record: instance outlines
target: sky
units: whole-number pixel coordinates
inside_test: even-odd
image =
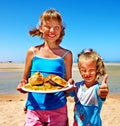
[[[63,19],[63,22],[66,28],[65,31],[65,35],[62,41],[61,46],[65,48],[70,49],[73,53],[73,58],[75,62],[77,60],[77,56],[79,52],[84,49],[91,48],[97,51],[102,58],[106,61],[115,62],[120,60],[120,4],[120,0],[0,0],[0,62],[6,61],[23,62],[25,61],[26,53],[28,49],[32,46],[43,44],[43,40],[38,37],[31,37],[28,32],[33,28],[37,26],[39,18],[44,11],[48,9],[54,9],[58,10],[61,14]]]

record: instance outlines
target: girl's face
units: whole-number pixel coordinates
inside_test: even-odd
[[[56,41],[59,37],[61,33],[62,27],[61,28],[61,23],[56,20],[51,19],[47,21],[43,21],[41,28],[40,26],[40,30],[43,34],[43,39],[44,37],[45,41],[50,42],[56,42]]]
[[[96,82],[96,77],[97,71],[96,66],[96,62],[91,59],[83,59],[83,60],[79,62],[79,68],[81,75],[84,80],[86,85],[88,88],[95,84]]]

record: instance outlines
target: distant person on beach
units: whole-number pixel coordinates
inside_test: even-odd
[[[98,54],[97,52],[92,49],[86,49],[88,50],[84,50],[79,54],[78,55],[78,67],[81,75],[83,79],[82,81],[78,82],[75,83],[76,88],[74,92],[70,93],[70,95],[74,96],[75,103],[74,112],[74,121],[73,126],[102,126],[102,122],[100,116],[101,109],[104,102],[109,91],[107,84],[106,84],[108,76],[105,69],[104,63],[102,59]],[[102,84],[101,85],[98,81],[101,76],[104,76],[102,82]]]
[[[57,11],[53,9],[49,9],[51,10],[47,10],[41,15],[39,23],[39,27],[33,29],[29,32],[31,36],[36,36],[36,35],[44,39],[43,44],[36,46],[31,47],[28,51],[27,53],[24,72],[23,78],[17,88],[17,90],[23,93],[24,91],[20,88],[27,83],[28,83],[28,78],[32,76],[36,71],[42,73],[44,77],[45,77],[51,74],[55,74],[63,78],[67,81],[73,83],[73,82],[72,78],[71,80],[72,74],[73,55],[71,51],[60,46],[60,44],[65,33],[65,28],[63,25],[61,14]],[[68,126],[68,122],[67,107],[66,103],[67,101],[65,92],[61,91],[63,92],[49,93],[42,93],[28,92],[28,95],[26,103],[27,113],[26,115],[25,126]]]

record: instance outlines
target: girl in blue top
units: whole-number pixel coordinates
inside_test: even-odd
[[[76,88],[74,93],[73,91],[73,93],[75,101],[74,116],[74,122],[73,126],[102,126],[102,124],[100,116],[101,109],[106,97],[108,93],[108,88],[107,84],[105,84],[107,80],[107,76],[108,77],[105,70],[104,63],[102,59],[97,53],[97,52],[91,49],[87,49],[89,50],[84,50],[79,54],[78,55],[78,67],[81,75],[83,79],[82,81],[75,83]],[[103,76],[104,74],[105,76],[103,79],[103,81],[101,85],[98,81],[101,76]],[[100,89],[103,88],[106,90],[102,95]]]
[[[60,13],[57,11],[52,9],[46,11],[41,15],[39,23],[39,27],[31,30],[29,33],[31,34],[29,35],[35,36],[36,35],[40,37],[44,40],[43,44],[29,48],[27,53],[24,72],[23,78],[17,88],[19,91],[23,92],[21,88],[21,87],[27,83],[28,79],[32,75],[36,72],[38,72],[42,73],[44,77],[45,77],[51,74],[55,74],[63,78],[68,81],[72,76],[72,68],[73,58],[72,53],[71,51],[61,47],[60,44],[65,33],[64,32],[65,28],[63,25],[62,19]],[[26,117],[25,126],[67,126],[68,124],[67,108],[66,103],[66,99],[65,92],[49,93],[37,93],[29,92],[28,95],[26,103],[27,113]],[[71,78],[71,82],[72,84],[72,80]]]

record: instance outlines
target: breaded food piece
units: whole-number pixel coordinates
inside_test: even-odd
[[[44,83],[49,82],[49,80],[56,76],[55,74],[51,74],[47,76],[44,78]]]
[[[56,84],[61,86],[66,87],[68,86],[68,82],[59,76],[55,76],[51,78],[52,81],[56,83]]]
[[[42,84],[43,84],[44,80],[43,76],[40,72],[36,72],[28,79],[28,83],[32,86],[36,86]]]
[[[68,86],[68,82],[59,76],[55,75],[56,74],[52,74],[50,75],[45,77],[44,79],[44,83],[48,82],[55,86],[59,86],[63,87],[63,88]]]

